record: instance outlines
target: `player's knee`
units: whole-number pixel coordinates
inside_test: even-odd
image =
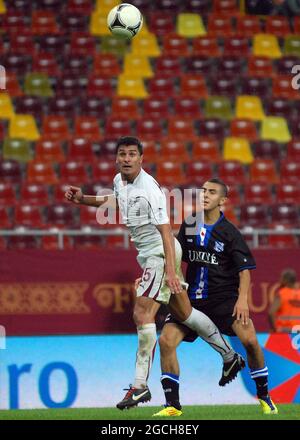
[[[258,342],[255,334],[252,334],[247,337],[248,338],[244,341],[244,345],[247,350],[251,350],[251,351],[256,349],[258,344]]]
[[[160,350],[163,353],[172,351],[176,349],[176,341],[174,341],[174,339],[167,335],[161,334],[158,341],[159,342]]]

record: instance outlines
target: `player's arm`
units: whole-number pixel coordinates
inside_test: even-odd
[[[180,293],[182,290],[181,283],[179,279],[176,274],[175,261],[175,245],[174,236],[170,224],[163,224],[161,225],[156,225],[156,226],[162,237],[166,263],[165,267],[166,269],[166,281],[171,290],[172,293]]]
[[[279,296],[276,296],[268,312],[269,323],[272,330],[273,331],[275,332],[276,331],[276,327],[275,323],[276,315],[277,311],[280,309],[281,305],[281,301]]]
[[[105,207],[116,208],[117,204],[116,199],[113,193],[105,196],[84,195],[82,191],[79,187],[70,186],[68,190],[67,190],[65,194],[65,198],[69,201],[73,203],[78,204],[97,207],[101,206],[105,203]]]
[[[247,269],[239,271],[239,280],[240,278],[239,287],[239,296],[237,301],[234,307],[233,315],[231,316],[236,316],[237,321],[241,321],[243,325],[247,325],[249,320],[248,294],[251,282],[250,271]]]

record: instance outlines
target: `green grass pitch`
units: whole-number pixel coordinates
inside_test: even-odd
[[[121,411],[115,408],[86,408],[52,409],[16,410],[0,410],[0,420],[97,420],[149,420],[162,419],[158,417],[152,417],[153,413],[160,411],[161,407],[141,406],[133,409]],[[182,417],[174,417],[162,418],[166,420],[238,420],[300,420],[300,404],[282,404],[277,406],[279,410],[279,415],[263,415],[259,405],[217,405],[211,406],[207,405],[199,406],[184,406]]]

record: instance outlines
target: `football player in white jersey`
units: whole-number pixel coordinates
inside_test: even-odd
[[[131,238],[135,245],[138,252],[137,260],[143,270],[142,280],[137,290],[137,296],[133,313],[138,335],[138,347],[136,359],[134,384],[130,386],[123,400],[116,405],[120,409],[129,408],[151,399],[151,394],[147,382],[156,344],[156,330],[155,317],[161,304],[167,304],[173,316],[198,334],[221,354],[224,363],[236,362],[236,354],[224,339],[215,325],[206,315],[192,307],[186,292],[187,285],[184,281],[181,270],[181,260],[182,252],[180,244],[173,236],[167,213],[165,196],[156,180],[142,169],[143,153],[143,147],[139,140],[133,137],[125,137],[119,139],[116,146],[116,163],[119,168],[120,173],[115,176],[113,194],[105,196],[84,195],[80,188],[71,186],[65,194],[66,199],[74,203],[83,205],[113,207],[119,206],[123,220],[130,230]],[[228,382],[233,379],[228,375]]]

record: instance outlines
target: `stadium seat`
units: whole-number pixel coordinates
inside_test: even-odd
[[[286,55],[281,58],[277,60],[276,59],[275,66],[276,70],[279,75],[291,75],[292,69],[294,65],[299,64],[300,60],[299,56],[290,55]]]
[[[112,101],[111,114],[116,118],[125,119],[127,118],[136,120],[140,117],[140,113],[137,101],[133,99],[124,97],[114,97]]]
[[[290,140],[290,141],[287,145],[287,159],[291,160],[300,161],[300,138],[294,138]]]
[[[110,117],[106,119],[104,130],[106,136],[111,138],[115,138],[116,139],[123,136],[129,136],[133,134],[132,128],[131,125],[131,121],[127,118]]]
[[[24,90],[27,95],[37,96],[47,98],[53,96],[53,91],[48,76],[44,73],[30,73],[26,75],[25,80]]]
[[[182,97],[178,98],[174,98],[173,103],[174,113],[179,117],[192,118],[190,119],[200,118],[202,113],[200,109],[200,103],[198,99],[196,99],[188,97]]]
[[[3,145],[3,159],[7,159],[16,160],[20,162],[27,162],[31,160],[33,156],[31,149],[30,144],[27,139],[11,138],[5,138]]]
[[[14,10],[9,10],[3,15],[2,22],[2,27],[4,31],[5,32],[9,34],[22,33],[22,34],[26,33],[27,30],[28,32],[28,20],[27,18],[22,11]]]
[[[98,118],[94,116],[77,116],[75,117],[74,126],[74,136],[77,137],[82,137],[87,139],[93,142],[97,142],[101,139],[102,135],[100,131],[99,122]]]
[[[286,35],[284,39],[284,44],[283,51],[284,55],[290,55],[300,57],[300,37],[297,35]]]
[[[153,70],[150,64],[148,57],[144,56],[137,55],[130,53],[125,55],[124,59],[123,72],[124,75],[134,78],[152,78],[154,75]]]
[[[24,54],[9,52],[8,52],[2,57],[2,62],[8,72],[14,73],[20,77],[31,70],[31,56]]]
[[[245,95],[241,95],[236,98],[236,118],[241,119],[260,120],[264,120],[265,116],[263,109],[262,103],[259,97],[255,96]]]
[[[173,33],[174,33],[175,29],[174,22],[172,15],[168,12],[151,12],[149,15],[149,28],[150,32],[159,37]]]
[[[255,77],[246,77],[242,79],[241,84],[241,95],[254,95],[259,97],[262,99],[264,99],[270,95],[270,80],[266,79],[267,78]]]
[[[276,201],[280,203],[283,203],[300,205],[300,184],[295,182],[296,183],[284,183],[277,185],[276,194]]]
[[[13,117],[10,121],[9,126],[9,137],[14,138],[22,138],[30,141],[34,141],[39,140],[40,136],[36,122],[33,116],[24,114],[18,114]]]
[[[170,56],[164,55],[166,56],[161,57],[156,60],[156,64],[155,73],[158,76],[180,77],[182,70],[181,63],[179,58],[175,56]]]
[[[48,99],[47,103],[48,115],[57,116],[62,116],[66,118],[73,118],[77,112],[77,100],[74,96],[56,95],[55,97]]]
[[[20,193],[20,197],[22,205],[39,206],[48,206],[49,204],[49,194],[46,186],[41,184],[32,184],[24,182],[21,187]]]
[[[277,37],[284,37],[291,33],[291,31],[289,23],[288,18],[283,16],[275,16],[271,15],[266,17],[265,29],[265,33],[274,35]]]
[[[268,209],[266,205],[257,204],[251,203],[253,204],[240,205],[240,220],[241,226],[251,226],[261,228],[267,227],[269,223]]]
[[[246,38],[241,37],[237,36],[233,36],[233,37],[226,38],[224,41],[224,55],[227,56],[235,56],[239,57],[242,53],[242,56],[247,56],[249,52],[249,48],[248,39]]]
[[[255,159],[250,166],[250,178],[252,182],[259,182],[264,183],[275,184],[279,182],[279,180],[275,164],[273,160],[269,159]]]
[[[167,138],[163,138],[160,143],[160,149],[159,156],[161,161],[171,161],[180,163],[184,163],[190,161],[190,157],[187,151],[185,146],[181,140],[177,140],[177,136],[173,137],[171,136]],[[148,163],[148,153],[146,149],[145,154],[145,158]]]
[[[185,141],[193,141],[196,137],[195,129],[194,124],[194,120],[188,117],[172,116],[174,117],[169,117],[168,124],[168,135],[173,138],[178,140]]]
[[[87,206],[86,209],[81,209],[80,212],[80,220],[81,226],[90,226],[98,229],[99,227],[99,225],[96,218],[98,208],[96,208],[92,206]]]
[[[104,54],[108,53],[113,54],[119,57],[123,57],[127,52],[128,41],[125,39],[120,38],[111,35],[109,30],[108,30],[110,35],[108,36],[104,36],[101,38],[100,47],[100,53],[104,53]],[[107,26],[106,17],[104,17],[106,30]]]
[[[69,141],[68,150],[68,156],[69,160],[73,160],[77,162],[80,162],[88,164],[93,163],[96,159],[95,155],[94,154],[92,146],[92,142],[90,140],[83,137],[74,137]]]
[[[111,161],[107,160],[104,159],[92,165],[92,180],[100,183],[107,186],[111,186],[112,184],[113,179],[117,173],[115,161]]]
[[[147,161],[147,164],[157,164],[161,159],[160,152],[157,151],[156,145],[154,141],[150,140],[144,140],[143,138],[143,152],[145,160],[146,163]],[[161,141],[161,145],[165,142],[165,138],[164,137]]]
[[[79,112],[81,116],[86,117],[96,117],[102,119],[105,115],[107,107],[107,105],[106,101],[102,98],[95,96],[96,97],[90,96],[85,96],[80,99],[79,104]]]
[[[186,72],[192,74],[196,75],[201,74],[208,76],[211,74],[214,69],[214,58],[211,58],[207,56],[198,55],[196,56],[192,56],[188,58],[186,58],[185,63]]]
[[[31,29],[33,34],[36,35],[55,34],[59,33],[59,29],[54,13],[50,11],[40,10],[36,10],[32,12],[31,23]]]
[[[42,123],[42,133],[44,138],[61,141],[66,141],[70,138],[70,134],[67,120],[64,116],[58,115],[51,115],[49,116],[44,116]]]
[[[11,219],[6,208],[5,207],[0,205],[0,228],[3,229],[10,229],[13,227]]]
[[[187,13],[181,13],[177,15],[177,26],[176,24],[177,34],[186,38],[193,38],[203,36],[207,33],[201,16],[199,14]]]
[[[32,56],[34,55],[36,51],[35,44],[32,34],[24,33],[16,33],[10,35],[10,50],[15,53],[31,55]]]
[[[236,76],[240,76],[244,69],[244,65],[246,64],[246,58],[235,56],[224,55],[224,56],[219,57],[217,61],[217,65],[218,71],[223,73],[224,77],[225,75]]]
[[[181,0],[160,0],[159,2],[159,6],[164,13],[164,11],[169,12],[174,14],[179,13],[182,7]]]
[[[68,0],[67,7],[68,12],[72,12],[83,15],[89,16],[91,13],[93,9],[93,2],[90,0]]]
[[[134,78],[126,76],[122,74],[122,75],[119,76],[118,81],[117,92],[117,96],[119,96],[137,99],[143,99],[148,97],[148,93],[145,87],[145,86],[144,82],[142,78]]]
[[[160,184],[167,187],[172,187],[186,183],[186,177],[183,171],[182,164],[177,162],[168,161],[164,161],[157,165],[157,173],[156,177]]]
[[[70,160],[60,165],[60,177],[61,181],[67,183],[72,184],[78,186],[80,186],[82,182],[88,182],[89,178],[85,167],[85,164],[80,161],[76,161],[70,158]]]
[[[221,119],[217,118],[205,118],[207,119],[199,120],[199,128],[200,134],[201,136],[205,136],[212,137],[217,139],[221,139],[224,137],[225,133],[225,121]]]
[[[217,57],[221,56],[221,51],[216,37],[208,36],[202,36],[204,37],[194,38],[192,44],[192,55],[195,56],[213,57]]]
[[[297,237],[293,234],[286,233],[295,226],[292,225],[279,223],[272,223],[269,227],[270,231],[276,231],[278,234],[268,234],[267,239],[268,246],[274,248],[284,249],[297,247],[298,245]]]
[[[248,58],[248,72],[249,76],[256,77],[271,78],[273,74],[273,66],[272,61],[271,59],[266,57],[251,56],[249,57]]]
[[[15,211],[14,218],[14,222],[15,226],[22,226],[35,229],[39,229],[44,227],[44,222],[42,217],[41,212],[38,206],[34,206],[27,204],[21,204],[16,206]]]
[[[298,226],[299,224],[299,212],[298,208],[299,207],[294,204],[282,203],[274,205],[271,207],[271,211],[272,221],[283,224],[281,223],[289,223],[287,224]]]
[[[231,97],[237,95],[238,80],[235,76],[231,76],[227,77],[224,73],[222,75],[214,77],[211,80],[211,94],[214,95]]]
[[[105,76],[101,76],[92,74],[88,79],[87,86],[87,95],[95,97],[101,97],[99,98],[108,97],[112,97],[114,94],[112,83],[110,78],[108,78]]]
[[[272,192],[272,186],[268,184],[262,183],[253,183],[245,185],[244,190],[244,197],[245,203],[254,204],[258,204],[267,205],[272,204],[274,200]]]
[[[261,139],[274,140],[283,143],[291,141],[291,135],[288,127],[287,122],[284,118],[280,117],[267,117],[262,121],[261,132]]]
[[[137,136],[141,138],[141,139],[145,139],[152,140],[152,139],[157,140],[161,138],[163,134],[163,131],[161,123],[157,118],[153,119],[150,118],[146,116],[137,121],[136,132],[137,132]]]
[[[257,130],[254,121],[247,119],[233,119],[230,123],[230,136],[235,137],[239,137],[248,139],[249,141],[253,141],[257,140],[258,136]]]
[[[28,114],[33,115],[35,119],[39,121],[41,116],[42,116],[44,110],[43,105],[43,101],[41,97],[33,96],[19,96],[14,99],[15,109],[16,113],[19,114]]]
[[[0,119],[12,119],[15,115],[15,114],[11,98],[8,93],[2,92],[0,94]]]
[[[196,99],[207,98],[208,94],[204,76],[199,74],[183,74],[180,79],[180,92],[183,97],[188,97]]]
[[[66,76],[71,75],[76,75],[84,77],[88,77],[89,75],[90,68],[89,63],[89,57],[83,54],[71,53],[68,52],[64,57],[62,61],[62,65],[63,75]]]
[[[77,218],[76,213],[77,215],[77,209],[72,206],[64,204],[57,204],[48,206],[47,215],[47,223],[58,228],[67,228],[71,229],[77,226],[78,224]]]
[[[71,34],[70,45],[70,53],[73,54],[92,57],[96,54],[96,43],[94,38],[90,33],[84,32],[74,32]]]
[[[175,87],[173,78],[171,78],[163,76],[157,76],[149,80],[149,84],[148,88],[149,92],[152,97],[162,97],[169,98],[175,94]]]
[[[35,145],[35,157],[37,161],[46,162],[50,162],[59,163],[65,161],[65,156],[60,140],[54,140],[45,138],[41,138]]]
[[[284,183],[298,184],[299,182],[300,168],[300,161],[286,159],[281,161],[280,173],[281,181]]]
[[[143,112],[144,116],[149,118],[152,119],[167,119],[169,115],[170,110],[169,107],[169,100],[168,98],[154,97],[149,97],[148,99],[144,100],[143,105]]]
[[[232,118],[232,113],[231,102],[229,98],[222,96],[210,96],[205,100],[204,113],[206,118],[218,118],[227,120]]]
[[[43,162],[36,160],[28,163],[27,170],[27,179],[29,183],[51,184],[55,184],[58,182],[58,178],[52,165],[48,162]]]
[[[273,161],[277,161],[281,159],[282,152],[282,148],[280,144],[275,141],[271,140],[261,140],[261,139],[252,143],[253,153],[254,151],[255,158],[264,159],[272,159]]]
[[[268,57],[272,59],[280,58],[282,55],[281,51],[277,37],[271,34],[255,34],[253,37],[253,46],[252,50],[254,56],[261,56]]]
[[[284,98],[291,100],[294,100],[299,99],[299,90],[295,89],[291,86],[291,75],[282,75],[275,77],[273,80],[273,87],[272,91],[273,97]]]
[[[12,72],[6,72],[6,90],[8,94],[11,98],[18,97],[23,95],[23,91],[21,88],[16,74]],[[1,96],[3,94],[0,94],[0,98]]]
[[[141,33],[135,37],[132,42],[131,48],[132,52],[132,54],[140,56],[149,57],[158,57],[161,55],[161,51],[159,43],[158,44],[156,33],[152,34],[143,34]]]
[[[78,96],[85,94],[88,81],[86,77],[81,77],[76,73],[71,73],[65,72],[61,77],[57,78],[56,85],[56,94],[63,94],[66,96]]]
[[[8,237],[7,243],[7,247],[9,250],[13,250],[15,251],[19,250],[36,249],[39,247],[38,242],[35,236],[31,235],[15,235],[17,236],[12,236]],[[19,233],[22,234],[22,231]]]
[[[271,116],[279,116],[288,119],[291,117],[294,109],[292,105],[291,106],[291,101],[285,98],[275,98],[273,97],[265,101],[264,106],[265,104],[266,115]]]
[[[1,160],[0,158],[0,181],[13,184],[14,183],[20,183],[20,182],[22,178],[22,173],[20,163],[14,160]]]
[[[64,52],[64,49],[67,44],[68,40],[68,36],[65,34],[51,34],[47,35],[48,34],[37,37],[38,44],[39,46],[40,52],[44,53],[44,51],[49,52],[55,54]]]
[[[0,182],[0,206],[10,207],[15,206],[18,202],[15,187],[8,183]]]
[[[66,33],[70,35],[71,33],[78,32],[86,32],[88,27],[88,17],[84,16],[84,15],[66,11],[63,12],[65,13],[61,15],[60,19],[60,23],[61,29],[63,29]]]
[[[221,159],[220,151],[218,141],[210,137],[201,136],[201,137],[193,142],[192,147],[192,160],[195,161],[207,160],[213,163],[218,163]]]
[[[42,249],[47,250],[57,250],[61,249],[60,247],[59,238],[58,234],[59,228],[51,227],[46,231],[52,234],[50,235],[43,235],[41,238],[41,245]],[[62,241],[63,249],[73,249],[72,238],[66,235],[64,235]]]
[[[229,160],[227,161],[223,161],[219,164],[218,169],[218,174],[219,178],[223,180],[227,185],[242,185],[246,183],[247,182],[247,178],[243,164],[241,162],[234,160]]]
[[[246,38],[251,38],[256,34],[260,34],[262,30],[261,25],[260,19],[258,16],[252,15],[241,15],[237,17],[236,28],[236,34],[240,36],[242,36]]]
[[[233,36],[234,32],[231,17],[225,16],[222,14],[210,14],[208,17],[207,33],[209,36],[221,38],[225,38]]]
[[[191,54],[190,53],[189,47],[187,39],[176,34],[168,34],[163,36],[163,56],[182,57],[187,57]]]
[[[93,57],[93,73],[97,78],[97,76],[102,77],[114,77],[118,76],[121,72],[120,64],[119,63],[118,58],[116,55],[109,53],[105,54],[101,53],[102,54],[98,53]]]
[[[227,137],[224,139],[223,158],[225,160],[236,160],[244,164],[249,164],[253,162],[254,158],[251,149],[251,147],[248,140],[244,138],[232,137]]]
[[[211,179],[214,175],[214,170],[213,163],[209,160],[194,160],[194,161],[188,164],[187,166],[186,173],[188,181],[187,183],[191,185],[195,185],[200,187],[205,181]]]

